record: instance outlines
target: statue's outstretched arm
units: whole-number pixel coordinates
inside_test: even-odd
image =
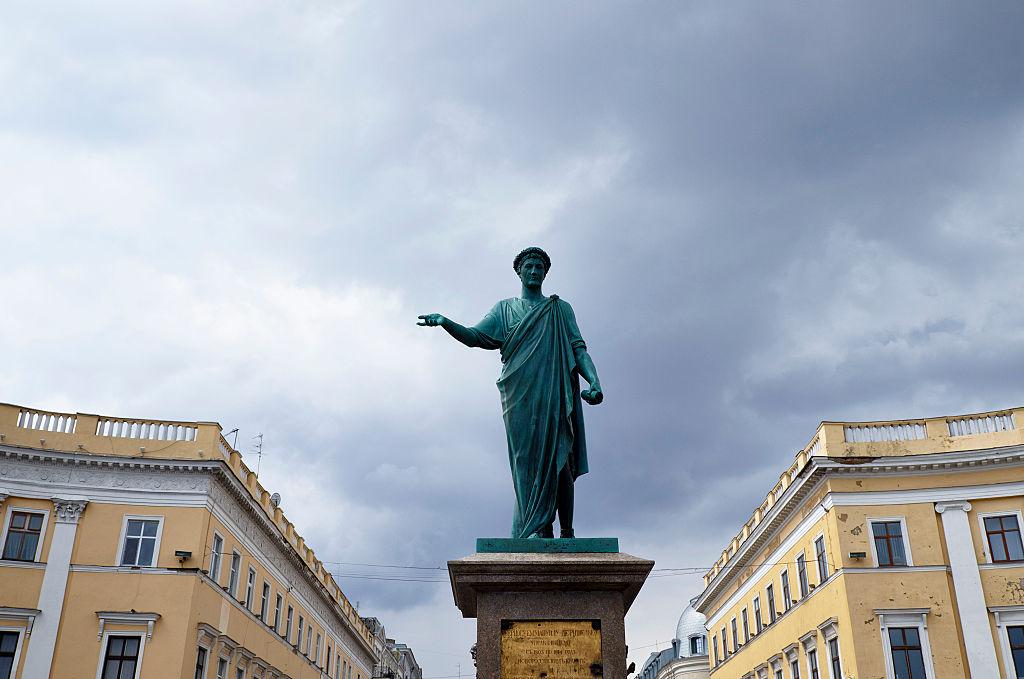
[[[588,383],[591,388],[581,393],[581,397],[586,401],[592,405],[597,405],[603,401],[603,391],[601,387],[599,378],[594,363],[584,347],[579,347],[574,350],[578,371]]]
[[[448,334],[463,344],[469,347],[480,347],[479,338],[477,334],[471,330],[452,320],[447,318],[440,314],[434,313],[418,316],[419,320],[416,325],[432,327],[440,326],[446,330]]]

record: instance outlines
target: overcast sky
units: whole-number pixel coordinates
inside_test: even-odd
[[[436,311],[473,324],[499,299],[519,294],[511,260],[523,246],[541,245],[554,261],[544,290],[571,301],[607,392],[604,405],[585,408],[592,472],[577,482],[577,533],[618,536],[624,552],[656,559],[660,568],[707,566],[717,556],[820,421],[933,416],[1024,404],[1019,382],[1024,362],[1024,6],[1019,2],[700,2],[600,3],[204,1],[166,3],[8,2],[0,18],[0,278],[4,297],[0,344],[0,400],[43,408],[165,419],[212,420],[240,430],[239,445],[252,467],[251,436],[265,434],[261,479],[325,561],[436,567],[472,552],[475,537],[507,535],[513,499],[497,392],[498,354],[459,346],[440,330],[415,327],[416,314]],[[455,610],[445,572],[328,564],[363,615],[379,615],[391,636],[412,645],[429,678],[468,673],[475,627]],[[668,576],[649,580],[626,620],[632,659],[639,665],[655,643],[666,645],[700,577]],[[344,573],[435,580],[408,582],[347,577]]]

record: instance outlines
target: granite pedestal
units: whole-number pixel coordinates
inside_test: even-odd
[[[595,551],[580,551],[588,548],[585,540],[516,540],[480,539],[477,554],[447,562],[456,605],[465,617],[477,619],[477,679],[522,679],[524,671],[521,662],[514,672],[509,658],[505,659],[506,676],[502,675],[502,634],[515,624],[541,620],[547,631],[531,630],[535,634],[555,634],[559,640],[548,642],[553,645],[566,644],[555,652],[561,661],[566,657],[565,673],[558,669],[545,671],[538,679],[560,679],[580,676],[580,665],[572,666],[574,649],[571,641],[561,641],[561,635],[571,638],[576,633],[567,628],[559,634],[559,622],[588,621],[600,635],[600,658],[594,662],[583,660],[587,678],[624,679],[626,666],[624,618],[655,562],[617,552],[617,540],[596,538],[590,545]],[[519,551],[483,551],[509,547]],[[513,543],[530,543],[527,547]]]

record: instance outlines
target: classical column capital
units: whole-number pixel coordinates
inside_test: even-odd
[[[965,512],[968,512],[973,508],[969,501],[962,500],[956,501],[941,501],[935,503],[935,511],[940,514],[942,514],[948,510],[957,510]]]
[[[52,498],[55,510],[57,523],[77,524],[82,513],[88,501],[86,500],[74,500],[58,498]]]

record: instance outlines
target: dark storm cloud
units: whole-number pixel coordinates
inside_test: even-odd
[[[580,532],[621,535],[624,548],[672,567],[710,564],[820,420],[915,417],[1021,404],[1013,378],[1024,366],[1021,256],[1024,252],[1024,91],[1020,3],[945,3],[785,3],[535,4],[303,4],[243,9],[203,4],[164,16],[130,6],[18,12],[0,31],[5,103],[1,104],[6,246],[24,254],[1,274],[14,299],[0,380],[6,400],[46,407],[219,421],[267,441],[262,478],[285,496],[284,506],[323,560],[431,566],[470,552],[474,536],[506,533],[512,501],[496,390],[497,354],[465,350],[441,333],[413,327],[415,314],[438,310],[468,324],[518,289],[510,259],[526,244],[545,246],[555,261],[546,287],[572,302],[607,391],[606,404],[586,411],[593,471],[578,486]],[[445,584],[350,579],[368,570],[350,563],[329,565],[364,613],[384,615],[389,632],[413,645],[431,674],[446,674],[472,636],[451,605]],[[700,586],[694,577],[650,581],[628,619],[633,648],[671,635],[673,618]]]

